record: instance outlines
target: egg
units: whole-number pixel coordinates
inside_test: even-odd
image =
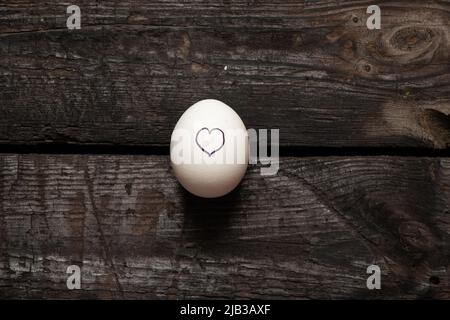
[[[207,198],[214,198],[224,196],[233,190],[241,181],[247,169],[249,152],[248,147],[248,135],[245,125],[239,116],[231,107],[220,101],[212,99],[208,99],[197,102],[186,110],[179,119],[171,135],[170,152],[171,165],[175,176],[183,187],[196,196]]]

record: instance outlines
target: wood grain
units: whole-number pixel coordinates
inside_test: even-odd
[[[183,191],[171,174],[166,156],[21,155],[0,155],[0,298],[297,298],[450,298],[450,202],[450,159],[428,158],[372,157],[282,158],[279,174],[271,177],[260,176],[258,167],[251,167],[240,187],[228,196],[214,200],[199,200]],[[72,264],[82,265],[82,290],[66,290],[66,267]],[[370,291],[366,287],[366,267],[376,263],[382,268],[382,289]]]
[[[447,148],[450,143],[450,59],[450,1],[377,1],[382,10],[382,30],[369,31],[365,26],[369,1],[182,1],[77,1],[82,11],[82,30],[72,31],[66,30],[66,4],[56,1],[36,2],[12,0],[0,6],[0,144],[26,144],[59,143],[167,146],[172,128],[184,110],[199,99],[210,98],[223,100],[238,111],[249,128],[281,128],[280,145],[285,146],[343,147],[410,147]]]

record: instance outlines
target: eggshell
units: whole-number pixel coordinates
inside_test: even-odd
[[[248,161],[248,135],[244,124],[239,116],[232,108],[220,101],[211,99],[197,102],[185,111],[178,121],[171,136],[170,155],[173,172],[183,187],[195,195],[207,198],[213,198],[223,196],[230,192],[239,184],[246,172]]]

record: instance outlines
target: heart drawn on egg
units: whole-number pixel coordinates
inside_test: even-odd
[[[224,146],[225,142],[225,137],[224,133],[221,129],[217,128],[210,129],[206,127],[204,127],[198,131],[196,135],[196,143],[201,150],[206,153],[210,157]]]

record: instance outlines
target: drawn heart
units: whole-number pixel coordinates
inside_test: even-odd
[[[221,129],[217,128],[209,129],[205,127],[197,131],[196,138],[196,143],[201,150],[206,153],[210,157],[224,146],[225,142],[225,137],[224,133]]]

